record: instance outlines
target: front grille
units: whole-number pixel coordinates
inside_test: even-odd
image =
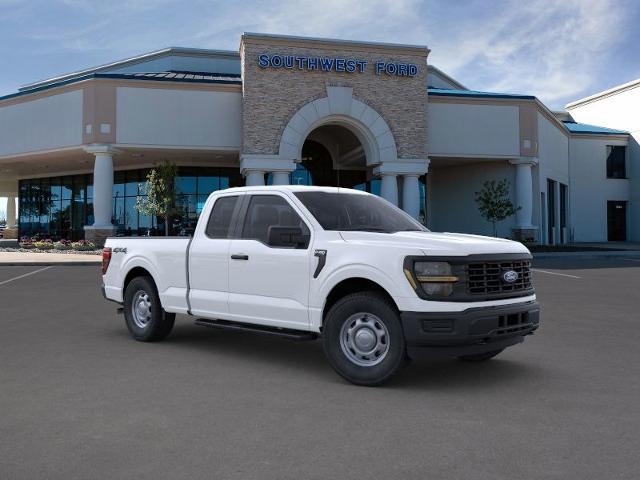
[[[531,273],[531,264],[530,260],[522,259],[524,260],[499,261],[471,263],[467,264],[466,273],[467,281],[466,283],[467,291],[468,295],[497,296],[532,290]],[[510,270],[514,271],[519,275],[514,283],[506,283],[502,278],[502,274]]]

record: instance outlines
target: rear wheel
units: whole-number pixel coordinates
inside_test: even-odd
[[[175,314],[165,312],[162,308],[155,284],[149,276],[140,276],[131,280],[126,288],[124,296],[124,314],[127,327],[132,337],[139,341],[147,342],[160,341],[167,337],[172,330],[175,320]]]
[[[493,358],[502,352],[505,349],[500,349],[492,351],[474,355],[467,355],[458,357],[459,360],[470,362],[476,362],[485,361]]]
[[[406,347],[398,312],[388,299],[376,292],[358,292],[346,296],[334,304],[326,316],[323,329],[323,342],[324,350],[330,364],[338,374],[354,384],[372,386],[382,384],[398,372],[406,362]]]

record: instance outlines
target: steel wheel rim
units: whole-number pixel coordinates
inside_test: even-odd
[[[136,326],[142,329],[146,328],[152,317],[152,304],[147,292],[140,290],[134,294],[131,311],[133,319]]]
[[[387,327],[381,319],[375,315],[365,312],[359,312],[349,317],[342,325],[340,335],[340,344],[342,351],[351,362],[359,366],[366,367],[370,367],[380,364],[386,357],[389,350],[389,335]]]

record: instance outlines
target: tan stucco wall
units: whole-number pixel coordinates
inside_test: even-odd
[[[277,155],[282,133],[292,115],[307,103],[327,96],[327,86],[353,87],[353,98],[362,101],[380,114],[390,127],[398,149],[398,158],[426,158],[427,62],[428,48],[381,46],[344,42],[325,43],[315,40],[281,40],[268,37],[242,36],[241,55],[243,71],[243,154]],[[258,57],[262,53],[301,56],[351,58],[369,61],[364,73],[346,73],[287,69],[259,68]],[[375,61],[417,64],[419,72],[413,77],[389,76],[385,74],[375,75]]]

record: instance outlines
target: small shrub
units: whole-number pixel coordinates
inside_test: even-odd
[[[54,248],[54,244],[51,239],[47,239],[43,240],[39,240],[34,242],[33,243],[34,248],[44,250],[49,250]]]
[[[71,243],[71,247],[73,250],[82,251],[91,251],[96,249],[96,245],[93,242],[84,240],[79,240],[79,241]]]
[[[56,250],[61,250],[59,251],[68,250],[72,249],[71,245],[71,241],[62,239],[56,242],[54,242],[53,247]]]

